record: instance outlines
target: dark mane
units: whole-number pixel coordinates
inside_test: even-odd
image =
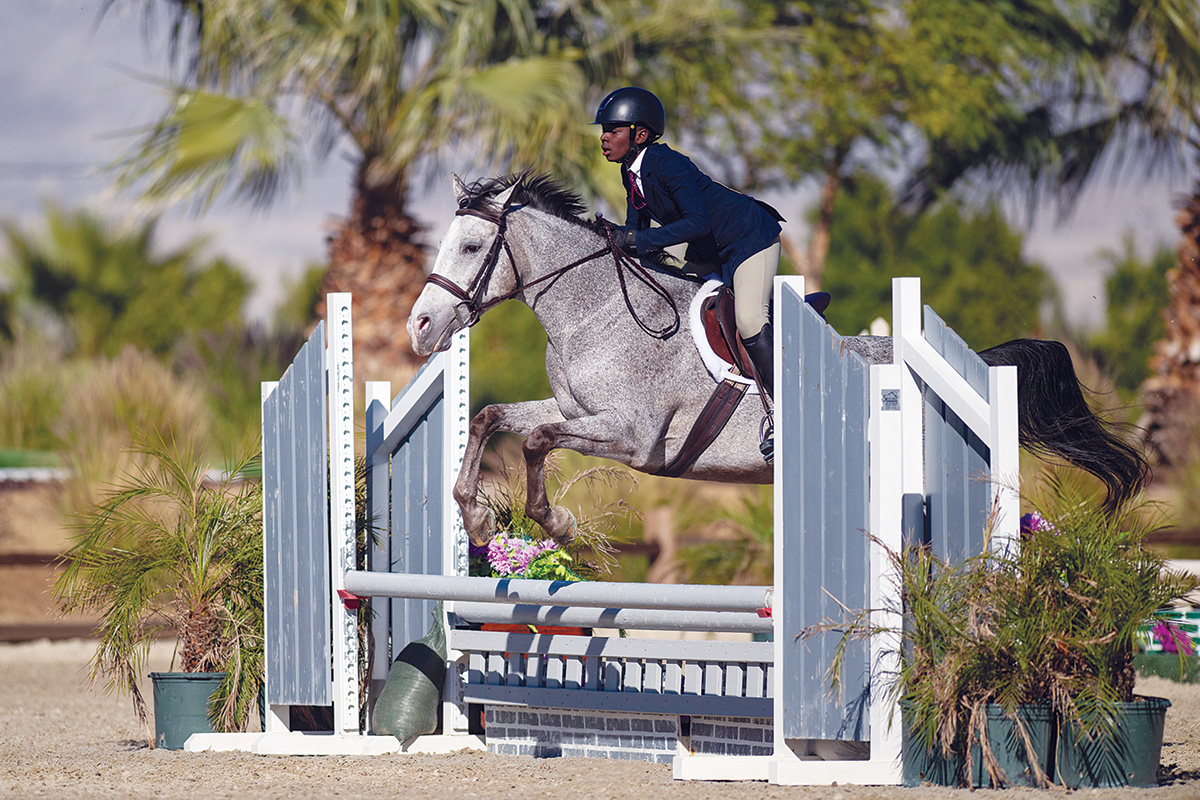
[[[519,182],[519,186],[513,197],[513,202],[531,207],[570,222],[581,225],[595,231],[600,229],[597,223],[582,218],[588,209],[578,194],[567,189],[547,175],[536,175],[525,172],[477,180],[466,187],[466,194],[459,203],[460,209],[491,210],[492,200],[501,192]]]

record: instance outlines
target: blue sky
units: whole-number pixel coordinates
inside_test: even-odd
[[[165,75],[162,41],[147,43],[142,18],[127,10],[112,11],[96,26],[97,0],[0,0],[0,157],[0,218],[31,226],[40,223],[44,200],[54,200],[66,207],[88,206],[118,221],[139,213],[133,198],[113,194],[104,170],[129,139],[121,134],[153,119],[165,99],[155,80]],[[226,255],[249,271],[258,286],[249,311],[265,317],[280,297],[281,287],[309,263],[323,259],[328,220],[344,214],[349,202],[350,165],[336,154],[323,165],[313,167],[298,186],[283,196],[266,212],[252,212],[245,207],[219,204],[201,218],[176,210],[165,215],[160,230],[165,244],[175,244],[198,235],[208,238],[210,253]],[[1058,227],[1048,215],[1027,231],[1026,254],[1048,266],[1064,289],[1071,318],[1077,321],[1100,321],[1104,309],[1102,248],[1120,249],[1126,232],[1133,231],[1138,251],[1145,257],[1159,244],[1176,245],[1173,203],[1188,190],[1195,176],[1177,176],[1174,180],[1095,182],[1069,224]],[[453,209],[445,186],[411,202],[429,228],[428,242],[436,243]],[[803,218],[811,193],[767,196],[791,221],[787,233],[804,242]]]

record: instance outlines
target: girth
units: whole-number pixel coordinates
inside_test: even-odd
[[[720,434],[750,387],[747,383],[726,378],[717,385],[697,418],[674,459],[654,474],[677,478],[687,471]],[[752,375],[751,361],[736,331],[732,292],[723,285],[713,296],[705,300],[701,313],[707,337],[716,354],[735,366],[736,371],[744,375]]]

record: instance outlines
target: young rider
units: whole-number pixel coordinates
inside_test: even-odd
[[[687,261],[712,267],[733,290],[737,330],[765,388],[773,395],[773,334],[768,315],[773,282],[778,266],[782,217],[769,206],[719,184],[697,168],[689,158],[656,141],[665,131],[665,108],[654,94],[638,87],[625,87],[611,92],[600,104],[593,122],[602,126],[601,147],[607,161],[622,164],[622,178],[628,201],[626,227],[614,230],[615,244],[640,256],[675,244],[688,243]]]

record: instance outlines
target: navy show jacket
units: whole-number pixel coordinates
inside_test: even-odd
[[[626,226],[638,230],[636,244],[639,255],[680,243],[688,242],[686,260],[719,268],[724,284],[732,286],[732,273],[749,257],[771,245],[781,233],[780,219],[774,209],[715,181],[698,169],[689,158],[662,144],[651,144],[645,150],[639,175],[646,207],[640,210],[634,207],[628,173],[621,171],[628,198]],[[659,227],[651,227],[651,218],[659,223]]]

